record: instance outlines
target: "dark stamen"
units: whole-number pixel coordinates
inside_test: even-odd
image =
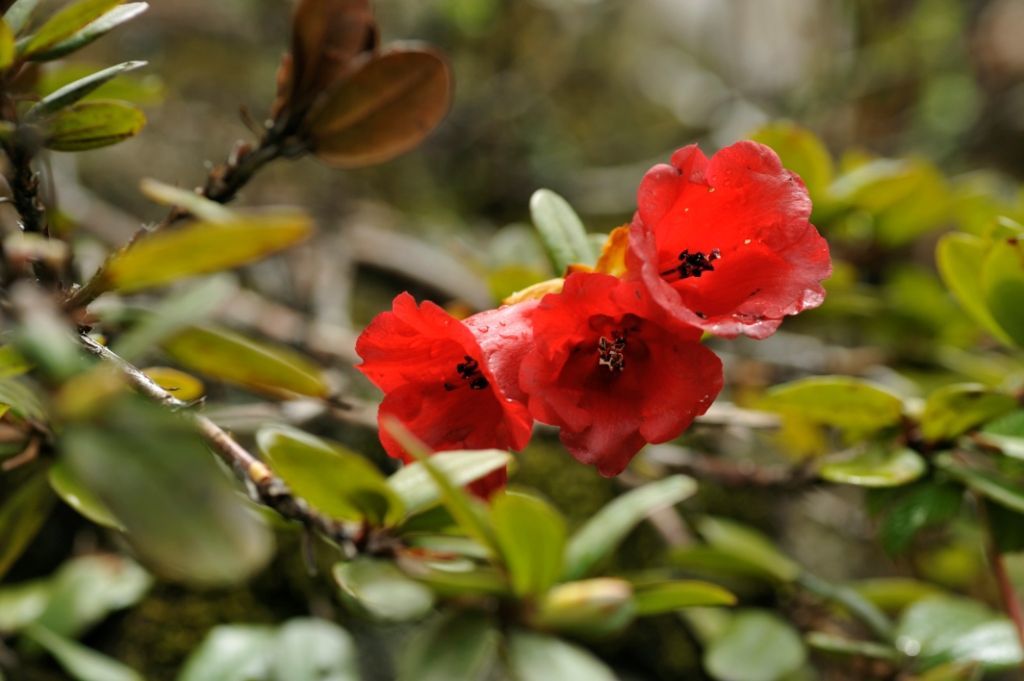
[[[479,370],[479,363],[471,357],[466,355],[463,363],[456,364],[456,370],[461,378],[469,382],[470,389],[475,390],[482,390],[488,387],[489,383]],[[445,390],[452,390],[455,388],[448,383],[444,383]]]
[[[626,338],[623,332],[614,331],[610,341],[607,337],[601,336],[598,344],[599,356],[598,366],[602,366],[607,367],[609,371],[616,372],[620,372],[624,369],[625,363],[625,358],[624,353],[626,346]]]
[[[680,263],[677,267],[661,272],[661,277],[667,277],[677,273],[680,279],[685,279],[691,277],[700,278],[704,272],[711,271],[715,269],[712,263],[721,257],[720,250],[716,248],[711,250],[708,255],[698,251],[691,254],[688,249],[682,251],[678,257]]]

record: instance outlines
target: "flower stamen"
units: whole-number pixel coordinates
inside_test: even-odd
[[[465,354],[463,363],[457,364],[456,369],[461,378],[469,382],[470,389],[475,390],[483,390],[489,386],[487,379],[480,373],[478,361]],[[446,390],[452,390],[454,387],[449,388],[450,384],[445,383]]]
[[[626,339],[624,333],[614,332],[611,340],[604,336],[600,337],[598,345],[599,353],[598,366],[602,366],[613,372],[620,372],[624,369],[625,363],[625,358],[624,353],[626,346]]]
[[[662,277],[667,277],[678,273],[680,280],[692,277],[700,278],[704,272],[714,271],[713,262],[721,257],[720,249],[715,248],[707,255],[700,251],[690,253],[688,249],[683,250],[678,256],[680,265],[660,273]]]

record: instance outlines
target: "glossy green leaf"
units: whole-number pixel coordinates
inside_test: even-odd
[[[257,440],[261,452],[277,475],[283,479],[292,491],[309,503],[314,509],[332,518],[356,521],[366,520],[375,525],[395,523],[405,515],[401,500],[386,483],[383,475],[367,459],[337,443],[328,442],[300,430],[284,426],[268,426],[258,431]]]
[[[826,193],[834,174],[832,158],[824,144],[812,131],[787,121],[781,121],[768,124],[756,130],[750,135],[750,139],[771,147],[779,156],[784,167],[800,176],[805,184],[812,199],[815,203],[826,199]]]
[[[461,529],[469,536],[494,553],[500,552],[494,532],[485,506],[453,483],[440,468],[435,465],[430,450],[420,441],[395,420],[389,419],[382,424],[401,445],[408,452],[412,455],[428,474],[440,492],[441,502]]]
[[[920,601],[906,610],[898,624],[897,646],[905,653],[916,657],[919,668],[926,669],[945,662],[977,662],[991,669],[1009,668],[1020,665],[1024,659],[1014,626],[1008,619],[993,612],[981,603],[964,598],[936,597]]]
[[[510,670],[515,681],[551,681],[552,679],[590,681],[618,681],[616,675],[600,660],[584,649],[557,638],[523,630],[513,630],[508,638]]]
[[[361,557],[349,562],[336,564],[333,573],[344,595],[375,619],[386,621],[406,621],[420,618],[430,612],[435,599],[428,588],[405,575],[391,562],[369,558]]]
[[[393,48],[366,61],[358,70],[335,83],[313,106],[304,122],[311,150],[318,158],[333,166],[345,168],[359,167],[386,161],[415,147],[441,122],[450,107],[452,92],[450,68],[442,54],[425,47],[408,46]]]
[[[253,513],[186,419],[138,399],[126,397],[109,404],[95,415],[96,421],[67,424],[57,444],[73,474],[99,497],[127,532],[127,537],[143,560],[156,571],[170,578],[208,584],[226,584],[245,579],[265,564],[273,548],[272,536],[257,515]],[[182,502],[191,499],[202,503]]]
[[[806,659],[806,650],[798,633],[791,625],[774,614],[758,611],[743,611],[732,617],[725,631],[710,643],[705,651],[704,666],[708,673],[717,681],[780,681],[801,667]]]
[[[977,435],[980,441],[999,448],[1005,455],[1018,459],[1024,459],[1024,410],[1015,410],[985,425]]]
[[[995,391],[978,384],[954,384],[937,389],[929,395],[920,419],[922,433],[927,440],[942,440],[954,438],[988,421],[1012,411],[1017,405],[1017,401],[1011,395]]]
[[[57,59],[73,52],[96,40],[115,28],[138,16],[147,10],[149,6],[147,2],[132,2],[114,7],[67,38],[60,41],[46,49],[41,50],[33,55],[33,60],[40,61]]]
[[[961,481],[971,489],[996,502],[1010,509],[1024,513],[1024,488],[1018,483],[1008,479],[996,472],[974,467],[965,462],[957,461],[952,455],[945,453],[935,457],[934,464],[953,477]]]
[[[962,504],[963,490],[957,485],[946,483],[925,482],[909,488],[884,511],[884,516],[879,528],[880,539],[885,550],[892,554],[897,554],[904,551],[917,532],[927,527],[938,525],[954,518],[958,514]]]
[[[983,267],[979,273],[981,278],[984,295],[984,302],[995,321],[1017,346],[1024,346],[1024,307],[1021,303],[1024,298],[1024,247],[1017,236],[1009,239],[999,239],[991,247],[985,259]]]
[[[152,583],[151,577],[138,565],[127,558],[113,554],[98,554],[76,558],[63,564],[53,578],[46,608],[35,621],[57,635],[74,639],[113,612],[136,604],[144,597]]]
[[[15,0],[3,16],[4,20],[14,33],[19,33],[27,24],[40,0]]]
[[[803,379],[774,387],[765,394],[761,406],[769,410],[791,412],[806,420],[859,432],[876,430],[898,424],[902,415],[903,406],[901,399],[883,388],[861,379],[842,376],[823,376]]]
[[[507,576],[498,569],[464,560],[460,561],[451,561],[404,559],[401,563],[402,571],[427,586],[436,594],[443,597],[462,597],[474,595],[508,596],[511,592]]]
[[[271,665],[274,681],[359,681],[355,641],[345,630],[333,623],[325,620],[312,618],[297,618],[288,621],[280,628],[274,641]]]
[[[758,566],[767,577],[782,582],[790,582],[796,579],[801,571],[799,565],[779,551],[769,539],[758,531],[730,520],[709,516],[704,516],[695,522],[697,530],[707,543],[715,548],[728,553],[750,565]]]
[[[106,506],[92,490],[80,482],[63,460],[58,460],[48,471],[49,482],[52,488],[63,501],[90,520],[102,526],[121,531],[125,530]]]
[[[491,520],[504,562],[509,572],[514,590],[520,596],[541,594],[557,581],[562,571],[567,532],[564,518],[552,507],[541,499],[514,492],[506,492],[491,500]]]
[[[773,574],[769,572],[756,563],[738,556],[727,550],[704,545],[674,547],[669,554],[672,564],[687,571],[714,578],[731,577],[776,580]]]
[[[38,579],[0,587],[0,634],[4,634],[16,632],[36,620],[45,609],[50,598],[51,584],[50,580]]]
[[[128,330],[120,334],[112,346],[112,350],[121,357],[131,362],[157,348],[160,343],[183,328],[196,324],[219,308],[238,289],[231,275],[219,274],[199,280],[180,289],[173,290],[146,313],[142,314]]]
[[[538,603],[535,611],[530,614],[529,621],[534,627],[542,630],[557,631],[589,638],[604,638],[620,632],[632,622],[636,613],[636,606],[633,599],[633,588],[627,580],[615,578],[594,578],[563,583],[549,590]]]
[[[12,494],[0,503],[0,579],[5,574],[24,551],[43,525],[56,499],[49,487],[45,473],[40,471],[20,483],[14,490]]]
[[[896,577],[882,577],[862,580],[853,583],[851,587],[862,597],[880,609],[888,613],[898,613],[913,603],[926,598],[943,594],[942,589],[932,584],[910,578]]]
[[[476,450],[440,452],[431,456],[431,464],[456,486],[462,487],[506,466],[512,461],[512,455],[507,451],[491,449],[489,450]],[[441,492],[426,469],[420,464],[415,462],[405,466],[388,478],[388,484],[402,499],[409,514],[420,512],[439,503],[441,499]]]
[[[0,20],[0,69],[5,69],[11,65],[15,57],[15,37],[13,31],[6,21]]]
[[[140,132],[146,123],[146,118],[142,111],[130,104],[113,100],[89,100],[76,103],[57,112],[46,121],[44,128],[45,146],[51,150],[72,152],[89,150],[112,145],[134,136]]]
[[[143,681],[142,677],[132,669],[114,659],[101,654],[76,642],[63,637],[39,625],[31,625],[23,631],[28,637],[50,653],[71,678],[81,681]]]
[[[981,273],[990,245],[982,238],[972,235],[960,233],[951,233],[943,236],[937,245],[936,256],[938,268],[943,280],[964,310],[981,326],[996,339],[1008,345],[1014,345],[1011,338],[996,320],[988,308],[982,281]]]
[[[179,228],[152,234],[114,255],[107,264],[103,276],[108,288],[124,292],[132,292],[169,283],[184,278],[237,267],[259,260],[303,241],[311,234],[313,227],[308,217],[303,213],[274,211],[267,213],[238,214],[234,220],[213,222],[194,222]]]
[[[920,674],[909,677],[907,681],[981,681],[984,675],[983,667],[979,663],[971,662],[953,662],[934,667]]]
[[[572,535],[567,549],[564,575],[564,579],[576,579],[585,575],[595,568],[600,561],[612,553],[631,531],[650,514],[656,510],[677,504],[694,494],[698,490],[694,480],[685,476],[676,475],[632,490],[614,499],[592,517]]]
[[[417,633],[404,649],[398,662],[396,681],[484,681],[488,676],[497,654],[499,638],[498,632],[482,613],[467,612],[445,617]]]
[[[927,470],[927,465],[923,458],[911,449],[873,445],[869,445],[867,449],[839,458],[832,458],[824,462],[819,469],[819,474],[823,479],[838,483],[867,487],[891,487],[905,485],[921,477]]]
[[[295,393],[318,397],[326,396],[330,389],[320,368],[303,356],[288,348],[254,340],[225,329],[203,325],[195,325],[177,333],[163,342],[163,348],[175,360],[191,371],[274,396],[288,397]]]
[[[140,105],[148,105],[157,104],[164,100],[165,86],[159,75],[150,71],[145,73],[122,75],[115,79],[106,82],[88,95],[86,99],[97,99],[118,100]],[[36,92],[41,96],[46,96],[74,82],[91,75],[103,67],[98,63],[80,62],[76,60],[73,64],[64,62],[47,69],[41,74],[36,85]]]
[[[37,421],[46,421],[46,413],[40,397],[34,387],[30,384],[12,376],[0,378],[0,404],[7,405],[15,413],[26,420]]]
[[[588,240],[584,225],[569,203],[559,195],[549,189],[540,189],[535,191],[530,200],[530,208],[532,219],[557,273],[564,272],[569,265],[577,263],[590,265],[595,262],[596,256]]]
[[[49,94],[30,108],[26,114],[27,119],[38,119],[55,113],[82,99],[110,80],[122,74],[135,70],[144,66],[148,62],[142,61],[128,61],[99,71],[68,84]]]
[[[176,187],[148,178],[141,181],[140,186],[142,193],[155,202],[170,207],[179,207],[187,211],[196,218],[209,222],[229,222],[238,218],[237,213],[216,202],[209,199],[193,190]]]
[[[738,599],[727,590],[713,583],[694,580],[678,580],[634,586],[634,599],[637,616],[646,616],[675,611],[684,608],[702,606],[723,606],[734,605]]]
[[[221,625],[212,629],[187,659],[176,681],[242,681],[265,680],[269,674],[271,662],[270,656],[274,650],[275,637],[272,628],[256,625]]]
[[[25,41],[20,50],[23,57],[30,57],[37,53],[42,52],[69,38],[89,24],[105,14],[124,0],[78,0],[58,11],[48,20],[30,37]]]

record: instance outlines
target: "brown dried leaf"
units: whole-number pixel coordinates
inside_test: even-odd
[[[370,59],[357,71],[334,87],[312,109],[306,123],[306,131],[312,152],[328,164],[338,167],[358,167],[386,161],[417,146],[442,120],[450,107],[452,92],[452,80],[449,66],[441,54],[427,47],[409,47],[394,49]]]

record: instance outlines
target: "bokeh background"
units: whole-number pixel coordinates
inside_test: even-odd
[[[933,276],[934,236],[953,223],[962,226],[1021,209],[1018,186],[1024,167],[1024,0],[381,0],[375,4],[385,41],[416,39],[433,43],[449,55],[457,81],[452,114],[421,149],[371,170],[335,171],[310,159],[273,164],[247,187],[239,201],[247,205],[290,204],[308,208],[320,227],[314,242],[239,274],[236,294],[213,316],[278,341],[301,346],[330,367],[339,389],[369,406],[344,413],[297,407],[285,417],[380,457],[372,425],[373,390],[352,371],[354,336],[401,289],[466,312],[491,306],[504,294],[554,274],[528,224],[530,194],[549,186],[572,202],[592,232],[605,232],[629,220],[642,172],[684,144],[698,142],[709,153],[773,121],[790,120],[817,133],[830,151],[838,176],[876,156],[893,159],[887,169],[902,178],[879,196],[869,183],[835,189],[814,213],[838,260],[826,306],[787,323],[771,341],[734,343],[718,348],[728,361],[726,402],[739,404],[765,386],[814,372],[863,374],[908,394],[961,376],[997,383],[1008,374],[1001,357],[963,356],[977,334]],[[145,58],[150,64],[132,86],[144,101],[150,124],[138,138],[112,148],[81,155],[52,155],[52,195],[83,243],[82,270],[94,268],[105,250],[164,214],[137,190],[143,176],[190,188],[241,139],[254,139],[243,119],[262,120],[273,97],[275,69],[288,41],[290,4],[283,0],[156,0],[143,18],[74,56],[75,69]],[[965,591],[977,591],[978,551],[945,535],[914,559],[891,559],[879,551],[860,495],[820,490],[788,497],[777,492],[729,491],[704,489],[699,504],[770,530],[804,564],[835,580],[883,574],[920,574]],[[211,625],[222,622],[274,621],[311,612],[341,616],[322,579],[307,575],[297,546],[283,546],[278,561],[249,588],[199,593],[161,584],[141,605],[101,626],[89,640],[159,679],[169,678]],[[572,462],[552,438],[543,436],[524,455],[515,481],[546,493],[578,523],[614,494],[617,485]],[[693,641],[677,620],[667,617],[643,622],[601,653],[641,678],[701,678]],[[793,457],[821,446],[812,434],[793,429],[784,445],[724,419],[695,429],[686,443],[738,457]],[[75,547],[97,541],[66,508],[10,576],[44,572]],[[239,432],[283,413],[225,390],[215,395],[235,412],[221,415]],[[361,637],[371,673],[387,679],[389,647],[401,630],[352,628]],[[639,564],[662,540],[648,527],[622,551],[622,562]],[[794,618],[815,617],[796,602],[784,606]]]

